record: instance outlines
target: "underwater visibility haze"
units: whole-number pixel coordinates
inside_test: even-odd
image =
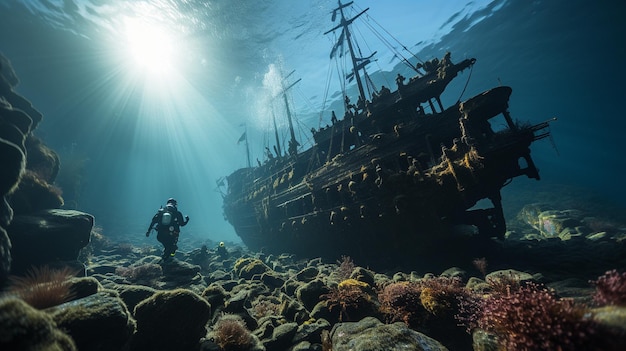
[[[291,89],[289,95],[301,147],[311,147],[310,129],[330,124],[330,106],[339,106],[343,94],[335,88],[326,89],[330,50],[335,38],[323,33],[332,28],[328,19],[337,1],[16,1],[10,0],[0,3],[0,50],[11,62],[21,81],[17,89],[45,115],[35,134],[60,154],[62,163],[59,184],[64,193],[66,206],[93,214],[105,233],[140,238],[155,209],[172,196],[178,200],[180,210],[192,218],[184,233],[212,239],[239,241],[230,224],[224,220],[218,183],[225,176],[246,165],[246,147],[240,139],[245,131],[252,162],[265,160],[264,147],[273,142],[271,115],[276,113],[282,138],[286,139],[287,127],[277,96],[283,78],[293,70],[291,81],[302,80]],[[394,55],[374,41],[368,49],[379,53],[369,70],[380,85],[392,86],[396,72],[411,75],[401,59],[414,63],[441,56],[451,50],[454,62],[471,57],[478,58],[471,74],[465,73],[442,97],[445,103],[467,98],[499,84],[513,87],[510,111],[518,120],[538,123],[557,117],[551,125],[552,138],[531,145],[542,181],[516,179],[503,190],[503,203],[522,197],[530,200],[534,191],[567,184],[599,200],[613,203],[618,213],[625,207],[626,189],[623,183],[624,159],[621,143],[626,124],[621,115],[626,95],[624,70],[626,31],[620,16],[626,6],[618,2],[489,0],[475,1],[397,1],[356,1],[354,11],[370,8],[364,21],[369,26],[379,26],[393,35],[390,45],[404,56]]]

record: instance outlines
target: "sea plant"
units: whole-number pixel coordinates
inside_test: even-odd
[[[254,340],[250,331],[246,326],[242,318],[236,315],[226,314],[221,316],[219,320],[215,324],[213,328],[214,340],[221,350],[226,351],[239,351],[248,350],[253,344]]]
[[[279,314],[280,304],[276,301],[272,300],[274,299],[261,297],[255,301],[252,305],[253,314],[255,318],[259,319],[263,317],[270,316],[275,316]]]
[[[426,311],[421,302],[421,298],[422,286],[416,282],[405,282],[394,282],[379,290],[378,297],[380,304],[380,311],[382,312],[386,322],[391,323],[400,321],[405,323],[408,327],[414,327],[422,324],[428,312]]]
[[[457,312],[458,304],[459,297],[469,294],[463,286],[461,279],[457,277],[450,277],[440,276],[432,278],[420,280],[419,285],[421,286],[420,301],[424,308],[433,315],[444,314],[448,312]]]
[[[329,311],[334,314],[337,313],[339,321],[356,321],[365,316],[376,311],[378,303],[373,295],[371,287],[366,283],[353,279],[348,279],[339,283],[337,287],[331,287],[329,292],[320,296],[321,299],[325,300]]]
[[[394,322],[401,321],[411,328],[415,328],[422,325],[433,315],[440,315],[457,311],[459,296],[465,296],[467,293],[462,285],[461,278],[440,276],[413,282],[400,282],[392,283],[379,289],[378,298],[380,302],[380,310],[383,314],[387,322]]]
[[[477,328],[487,331],[496,335],[499,345],[508,351],[525,350],[575,350],[590,349],[596,332],[596,326],[588,309],[583,306],[575,304],[572,299],[559,299],[554,292],[539,284],[528,282],[517,287],[509,287],[504,293],[496,291],[486,297],[474,295],[461,298],[460,311],[457,318],[466,328],[469,333]]]
[[[75,269],[66,266],[62,268],[55,269],[46,265],[42,266],[34,266],[26,272],[24,276],[13,276],[9,278],[10,282],[9,285],[8,294],[16,296],[20,298],[36,309],[43,309],[55,306],[71,300],[75,295],[71,288],[69,279],[75,276],[77,272]]]
[[[146,282],[151,285],[163,275],[163,271],[161,266],[157,264],[153,263],[144,263],[146,264],[137,265],[126,267],[117,267],[115,273],[130,280],[130,281],[135,283],[140,282]]]
[[[342,256],[341,261],[337,261],[339,265],[336,271],[337,274],[340,279],[343,280],[350,278],[351,275],[355,268],[356,267],[354,262],[351,258],[350,256]]]
[[[614,269],[606,272],[596,280],[590,282],[595,285],[596,289],[593,299],[596,304],[601,305],[617,305],[622,306],[626,305],[626,272],[619,273],[618,271]]]

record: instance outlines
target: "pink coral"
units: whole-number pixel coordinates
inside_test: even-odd
[[[590,282],[595,285],[596,291],[593,297],[594,302],[600,305],[626,305],[626,272],[620,273],[616,270],[611,270],[606,272],[595,281]]]

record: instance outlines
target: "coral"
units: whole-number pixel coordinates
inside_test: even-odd
[[[275,316],[279,314],[280,304],[278,301],[274,301],[268,298],[259,298],[252,306],[254,317],[257,319],[268,316]]]
[[[349,279],[341,282],[336,288],[331,288],[329,293],[321,295],[320,298],[326,301],[327,306],[330,312],[335,314],[338,309],[339,315],[339,321],[356,321],[367,315],[374,312],[377,307],[378,303],[371,292],[371,287],[367,284],[353,279]]]
[[[213,327],[215,342],[223,351],[241,351],[249,349],[253,344],[254,340],[250,331],[246,326],[242,318],[236,315],[225,314],[217,321]]]
[[[133,282],[137,282],[141,281],[146,282],[151,282],[158,279],[163,275],[163,271],[161,266],[157,264],[153,263],[146,263],[144,264],[126,267],[120,267],[116,268],[116,274],[127,278]]]
[[[611,270],[606,272],[596,280],[590,282],[595,285],[596,290],[592,300],[599,305],[615,305],[622,306],[626,305],[626,272],[620,273],[616,270]]]
[[[582,306],[578,306],[571,299],[558,299],[553,292],[538,284],[528,282],[516,289],[508,288],[505,293],[494,293],[485,298],[476,296],[467,297],[461,299],[460,313],[457,317],[460,322],[467,327],[468,332],[476,328],[482,329],[495,334],[501,346],[510,351],[519,350],[571,350],[592,349],[596,327],[588,310]]]
[[[430,287],[423,287],[420,296],[420,301],[422,305],[427,311],[433,315],[441,315],[457,310],[457,298],[462,295],[454,290],[456,289],[438,289]]]
[[[378,293],[378,299],[380,302],[380,310],[385,317],[387,322],[394,322],[401,321],[411,327],[422,324],[426,311],[421,303],[420,297],[422,290],[421,284],[414,282],[397,282],[386,286]]]
[[[348,256],[342,256],[340,262],[338,262],[339,266],[336,271],[338,277],[342,280],[348,279],[355,268],[355,265],[352,259]]]
[[[60,269],[54,269],[47,266],[40,267],[32,267],[23,277],[19,276],[14,276],[10,277],[9,294],[14,295],[22,299],[34,308],[43,309],[50,307],[55,306],[73,299],[74,295],[69,280],[72,277],[78,272],[68,266]]]
[[[385,316],[387,322],[393,322],[402,321],[409,327],[414,328],[424,324],[429,315],[443,315],[457,310],[457,302],[460,296],[465,296],[468,294],[462,285],[460,279],[455,277],[447,277],[441,276],[422,280],[418,282],[399,282],[390,284],[386,286],[379,291],[378,298],[381,304],[380,309]]]

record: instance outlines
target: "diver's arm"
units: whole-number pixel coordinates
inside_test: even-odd
[[[153,227],[158,221],[159,213],[158,213],[156,214],[155,214],[151,222],[147,231],[148,232],[153,229]]]
[[[177,215],[178,215],[178,219],[181,227],[186,225],[189,221],[189,216],[185,216],[183,220],[183,214],[179,211]]]

